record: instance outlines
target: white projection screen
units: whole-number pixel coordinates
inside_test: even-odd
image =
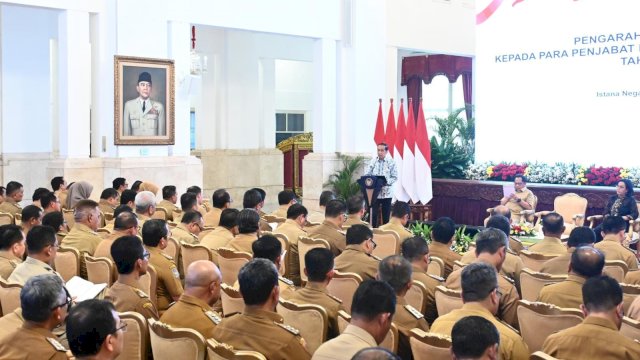
[[[553,164],[557,162],[575,162],[587,165],[640,166],[640,59],[640,0],[476,0],[476,57],[475,61],[476,161],[543,162]]]

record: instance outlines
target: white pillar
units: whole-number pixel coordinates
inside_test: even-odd
[[[190,102],[189,97],[194,79],[190,76],[190,43],[188,40],[191,35],[191,24],[184,22],[173,21],[169,22],[168,37],[168,58],[174,59],[175,73],[175,138],[175,146],[169,146],[169,156],[186,156],[190,155]]]
[[[319,153],[328,153],[336,151],[337,123],[336,103],[337,89],[336,42],[330,39],[319,39],[315,41],[314,48],[313,65],[314,71],[314,91],[312,113],[312,125],[314,136],[314,152]]]

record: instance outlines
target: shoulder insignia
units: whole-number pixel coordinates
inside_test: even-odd
[[[379,261],[383,260],[382,259],[374,255],[371,255],[369,256],[378,261]]]
[[[180,277],[180,276],[179,272],[175,266],[171,266],[170,271],[171,269],[172,275],[175,277],[173,278],[179,279]]]
[[[327,296],[339,303],[342,304],[342,300],[339,298],[330,294],[326,293]]]
[[[627,250],[633,254],[635,256],[636,253],[631,249],[628,247],[623,245],[623,248]]]
[[[341,234],[346,236],[346,232],[342,230],[341,230],[336,231]]]
[[[507,276],[500,274],[500,276],[501,276],[509,282],[510,284],[515,285],[515,281],[511,278]]]
[[[18,262],[15,260],[9,260],[10,265],[15,269],[19,263],[20,262]]]
[[[424,315],[422,314],[416,309],[410,305],[404,305],[404,308],[413,316],[417,319],[425,318],[424,317]]]
[[[511,254],[517,256],[519,255],[514,251],[511,249],[509,247],[506,251]]]
[[[161,255],[167,259],[169,260],[173,260],[173,257],[169,255],[164,253],[165,252],[161,252]]]
[[[274,322],[274,324],[286,330],[296,336],[300,334],[300,331],[297,329],[289,325],[284,324],[282,323]]]
[[[444,282],[445,280],[444,278],[439,276],[427,273],[428,276],[440,282]]]
[[[205,315],[216,325],[220,324],[222,320],[220,316],[213,311],[204,311]]]
[[[57,351],[66,352],[67,350],[66,348],[55,339],[50,337],[47,337],[46,339]]]
[[[148,298],[148,295],[144,292],[143,291],[138,289],[134,289],[134,290],[139,297],[142,298]]]
[[[279,280],[285,283],[290,286],[294,286],[294,285],[293,281],[290,280],[281,276],[279,276]]]
[[[145,309],[150,309],[150,310],[154,308],[153,302],[152,304],[149,300],[148,302],[145,302],[142,307]]]
[[[498,319],[502,325],[506,326],[508,328],[513,331],[517,334],[518,334],[519,336],[520,332],[510,325],[504,321],[499,319]]]

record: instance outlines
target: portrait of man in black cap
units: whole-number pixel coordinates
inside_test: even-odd
[[[124,106],[123,119],[122,123],[124,136],[165,136],[167,132],[165,118],[165,111],[163,103],[150,98],[152,90],[152,81],[151,74],[145,70],[139,73],[136,88],[139,97],[127,101]]]

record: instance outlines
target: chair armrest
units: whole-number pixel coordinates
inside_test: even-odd
[[[596,221],[599,220],[603,219],[604,216],[602,215],[593,215],[586,218],[586,220],[590,222],[589,227],[592,228],[593,228]]]
[[[576,214],[572,217],[573,223],[574,221],[575,226],[584,226],[585,214]]]

